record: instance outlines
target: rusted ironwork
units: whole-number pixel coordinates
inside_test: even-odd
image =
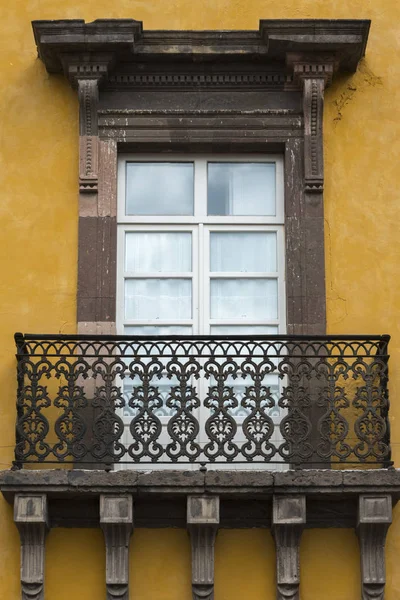
[[[232,336],[216,337],[194,336],[61,336],[16,334],[18,390],[15,465],[34,462],[102,463],[107,467],[113,463],[141,464],[156,463],[231,463],[279,464],[302,467],[342,463],[369,463],[390,466],[390,441],[388,417],[388,336]]]

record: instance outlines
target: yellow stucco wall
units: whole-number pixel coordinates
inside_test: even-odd
[[[0,96],[0,215],[1,229],[0,262],[0,468],[9,468],[12,458],[15,412],[15,370],[13,332],[75,332],[77,233],[77,98],[62,77],[48,76],[36,56],[30,22],[34,19],[82,18],[88,21],[98,18],[137,18],[149,29],[257,29],[259,18],[372,18],[367,57],[355,76],[339,78],[327,93],[325,123],[326,191],[325,195],[328,331],[334,333],[391,333],[391,417],[395,464],[400,467],[400,404],[397,397],[400,387],[400,284],[400,247],[398,242],[400,170],[398,166],[400,105],[399,39],[400,3],[396,0],[294,0],[170,0],[15,0],[1,3],[0,60],[2,86]],[[274,549],[270,532],[259,530],[219,532],[216,547],[216,600],[270,600],[274,599]],[[190,598],[189,548],[186,532],[177,530],[137,531],[132,540],[132,598],[139,600],[185,600]],[[302,600],[359,600],[360,591],[357,541],[353,531],[315,530],[304,533],[301,551]],[[104,557],[101,531],[52,530],[48,538],[46,599],[50,600],[96,600],[104,596]],[[0,497],[0,597],[13,600],[19,597],[19,543],[10,508]],[[400,598],[400,571],[396,566],[400,549],[400,518],[398,510],[387,543],[387,600]]]

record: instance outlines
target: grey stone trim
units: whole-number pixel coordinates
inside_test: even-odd
[[[198,89],[207,89],[220,88],[236,90],[240,87],[242,89],[260,89],[267,90],[290,89],[294,84],[292,74],[279,71],[272,71],[268,72],[260,69],[252,71],[243,69],[228,73],[224,72],[216,73],[193,72],[188,69],[184,72],[177,74],[173,72],[169,73],[159,67],[154,71],[145,73],[125,71],[122,64],[116,72],[110,76],[105,86],[106,90],[125,90],[129,88],[153,89],[158,87],[164,89],[190,88],[194,86]]]
[[[117,142],[112,138],[107,140],[100,140],[99,145],[99,185],[98,194],[97,213],[100,218],[109,217],[116,218],[117,210]],[[110,252],[116,252],[116,248],[112,248]]]
[[[47,493],[55,494],[96,495],[114,490],[120,493],[136,493],[180,495],[209,493],[223,495],[259,495],[288,493],[290,494],[325,495],[362,494],[369,493],[391,494],[397,501],[400,497],[400,469],[368,469],[364,470],[306,469],[277,472],[266,470],[211,470],[206,472],[177,470],[140,470],[130,469],[107,472],[103,470],[65,469],[50,469],[30,470],[8,470],[0,471],[0,489],[7,500],[13,500],[14,494],[23,493]]]
[[[186,527],[186,497],[197,495],[216,495],[220,497],[221,511],[221,527],[247,528],[252,527],[271,527],[272,499],[274,495],[291,497],[305,494],[307,498],[307,528],[318,527],[357,527],[358,498],[361,494],[390,495],[394,505],[400,498],[400,470],[391,470],[378,469],[362,471],[308,470],[279,472],[249,470],[245,471],[145,471],[126,470],[107,473],[99,470],[52,470],[0,471],[0,489],[8,502],[13,503],[15,495],[21,493],[30,495],[47,494],[49,501],[49,518],[52,526],[99,527],[98,505],[100,494],[132,495],[135,503],[135,522],[137,527]]]
[[[106,549],[106,574],[107,600],[112,600],[116,598],[123,600],[129,600],[129,545],[130,539],[133,529],[133,504],[131,495],[100,494],[100,525],[104,533]]]
[[[106,321],[102,322],[78,322],[78,334],[89,335],[116,335],[116,326],[115,322]]]
[[[370,20],[316,19],[287,20],[272,19],[260,21],[260,34],[268,45],[268,56],[278,59],[284,54],[296,52],[315,54],[323,52],[333,54],[341,71],[355,72],[359,61],[364,56],[370,27]]]
[[[360,544],[361,569],[362,587],[362,600],[384,600],[384,593],[386,580],[385,573],[385,542],[388,529],[392,521],[392,498],[390,494],[385,494],[364,494],[359,497],[358,520],[357,531]]]
[[[277,590],[277,600],[299,600],[300,571],[299,552],[301,535],[306,521],[306,498],[304,494],[297,496],[273,496],[273,507],[272,530],[276,546],[276,568]]]
[[[214,600],[214,547],[216,534],[220,520],[219,511],[219,496],[204,496],[190,495],[187,499],[187,527],[190,535],[192,552],[192,590],[193,600],[199,600],[203,599],[210,600]]]
[[[322,193],[324,183],[323,160],[323,119],[324,91],[325,83],[323,78],[307,78],[304,79],[304,145],[305,149],[304,156],[305,173],[304,175],[305,191],[309,193]]]
[[[45,595],[44,590],[45,539],[49,525],[46,493],[29,494],[17,493],[14,499],[14,520],[19,531],[21,543],[21,593],[22,600],[44,600]]]
[[[66,62],[64,58],[65,54],[80,56],[82,61],[87,61],[93,54],[98,55],[100,47],[102,55],[106,54],[111,55],[114,59],[121,58],[131,55],[134,43],[140,38],[142,31],[142,23],[131,19],[99,19],[91,23],[86,23],[82,20],[74,20],[34,20],[32,25],[39,58],[43,61],[49,73],[62,73],[65,69]]]
[[[333,74],[339,67],[334,53],[330,54],[324,53],[318,58],[307,54],[296,54],[290,53],[287,57],[288,63],[293,66],[294,79],[302,84],[303,90],[304,141],[304,178],[305,192],[309,194],[322,194],[324,183],[323,158],[323,125],[324,89],[332,80]]]
[[[112,53],[118,59],[136,56],[140,59],[149,59],[167,55],[197,59],[203,56],[216,58],[223,57],[231,60],[240,57],[263,58],[267,57],[272,61],[284,61],[288,52],[314,52],[328,51],[335,54],[341,69],[347,71],[355,71],[359,60],[364,55],[370,24],[368,20],[325,20],[321,19],[269,20],[260,20],[259,31],[142,31],[142,23],[129,19],[122,20],[103,19],[89,23],[79,20],[45,21],[32,21],[33,28],[39,55],[50,73],[60,73],[63,69],[61,54],[84,51],[88,54],[95,52]]]
[[[199,110],[192,113],[188,105],[186,111],[181,110],[162,112],[157,108],[151,112],[114,109],[99,110],[99,131],[100,139],[107,140],[111,139],[120,144],[141,150],[154,151],[158,149],[196,152],[201,151],[261,151],[265,152],[282,151],[287,141],[295,137],[303,137],[303,121],[300,114],[282,110],[271,114],[264,111],[245,111],[245,104],[249,100],[243,97],[243,111],[236,111],[223,110],[219,97],[220,110]],[[182,96],[180,102],[188,103],[190,99]],[[159,102],[158,93],[151,95]],[[208,98],[209,105],[213,98]],[[193,103],[197,102],[194,95]]]
[[[79,142],[79,191],[82,193],[97,193],[98,185],[98,160],[99,150],[98,127],[97,113],[98,101],[98,81],[95,79],[78,79],[79,112],[80,135]]]
[[[116,300],[116,217],[79,217],[78,278],[77,315],[77,322],[115,322]]]

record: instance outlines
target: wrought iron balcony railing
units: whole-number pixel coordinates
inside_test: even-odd
[[[217,464],[219,469],[246,463],[271,468],[334,466],[339,464],[370,463],[381,466],[390,466],[390,438],[388,416],[388,336],[258,336],[192,337],[69,336],[30,335],[16,334],[18,386],[15,467],[31,462],[99,463],[107,469],[114,463],[139,464],[167,464],[176,469],[176,463]]]

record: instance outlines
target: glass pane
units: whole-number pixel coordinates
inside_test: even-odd
[[[144,326],[126,326],[124,329],[124,335],[146,335],[150,336],[159,335],[192,335],[192,326],[174,325],[165,325],[161,326],[155,325],[146,325]]]
[[[172,320],[181,319],[190,319],[192,314],[191,279],[127,279],[125,282],[125,317],[128,319],[168,319]]]
[[[213,233],[212,231],[210,242],[210,270],[213,272],[233,271],[240,272],[276,272],[277,268],[277,259],[276,255],[277,237],[275,232],[241,232]]]
[[[129,162],[126,167],[126,214],[131,215],[193,215],[194,199],[194,170],[193,163],[178,163],[174,162],[168,163],[157,162],[153,163]]]
[[[277,280],[273,279],[215,279],[211,281],[211,318],[220,319],[276,319],[278,315]]]
[[[272,216],[276,214],[275,199],[275,163],[208,163],[208,215]]]
[[[278,335],[278,326],[258,325],[214,325],[210,327],[211,335],[227,335],[231,336],[238,335],[267,335]]]
[[[191,233],[171,232],[134,232],[126,234],[126,254],[125,267],[126,271],[139,272],[188,272],[192,270],[191,245]]]

